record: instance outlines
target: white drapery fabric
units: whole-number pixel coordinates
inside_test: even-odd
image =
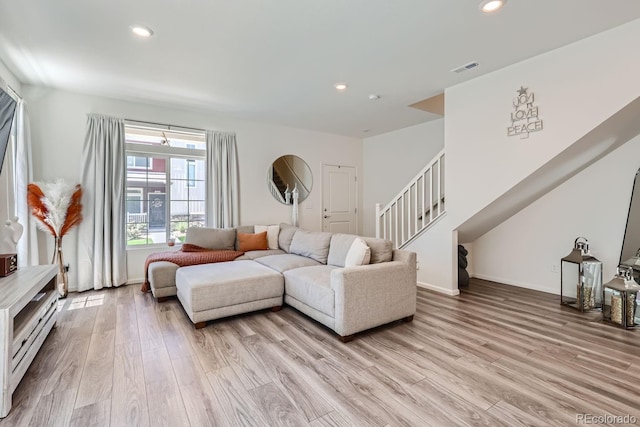
[[[79,228],[78,273],[78,291],[123,285],[127,282],[125,210],[126,172],[124,119],[89,114],[88,124],[83,153],[81,184],[83,189],[83,220]]]
[[[17,245],[18,263],[19,267],[36,265],[40,264],[39,259],[37,230],[35,220],[31,213],[27,203],[27,185],[33,181],[32,159],[30,129],[28,113],[24,100],[20,99],[17,106],[15,126],[15,134],[16,140],[14,154],[15,174],[14,189],[16,208],[16,215],[24,228],[23,234]]]
[[[238,160],[237,156],[236,137],[234,133],[206,131],[207,157],[207,176],[206,180],[207,192],[207,205],[206,220],[209,227],[223,228],[236,227],[239,223],[239,197]]]

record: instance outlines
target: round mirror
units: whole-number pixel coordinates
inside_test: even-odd
[[[293,204],[293,199],[294,191],[298,193],[298,203],[304,201],[308,196],[312,188],[313,181],[311,169],[306,162],[297,156],[293,155],[284,155],[275,160],[269,168],[267,182],[269,190],[275,199],[281,203],[289,205]]]

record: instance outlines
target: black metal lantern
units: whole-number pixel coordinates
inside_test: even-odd
[[[590,253],[587,239],[583,237],[577,237],[574,242],[574,247],[570,254],[561,259],[561,304],[568,306],[581,311],[600,310],[602,307],[602,263]]]

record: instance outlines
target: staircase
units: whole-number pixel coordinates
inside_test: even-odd
[[[269,174],[269,183],[270,191],[274,198],[275,198],[284,204],[288,204],[287,203],[283,195],[286,191],[287,187],[280,176],[272,166],[271,166]]]
[[[396,248],[403,248],[424,232],[440,217],[445,213],[444,178],[444,162],[445,154],[443,149],[411,180],[383,209],[380,204],[376,204],[376,237],[391,240]]]
[[[281,194],[285,194],[284,193],[286,189],[286,185],[280,176],[274,168],[273,171],[273,182]]]

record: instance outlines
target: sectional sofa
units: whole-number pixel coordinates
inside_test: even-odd
[[[148,276],[152,294],[160,300],[175,294],[196,328],[204,327],[207,321],[232,315],[264,309],[279,310],[284,302],[336,332],[344,342],[351,340],[356,333],[397,320],[412,321],[416,308],[416,253],[393,249],[390,241],[344,234],[306,231],[286,224],[268,228],[269,249],[247,251],[233,261],[180,267],[166,260],[149,264]],[[245,226],[234,229],[195,228],[187,230],[186,243],[212,249],[239,249],[239,238],[253,234],[258,226]]]

